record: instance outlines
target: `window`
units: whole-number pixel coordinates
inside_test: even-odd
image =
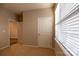
[[[56,20],[56,24],[55,22],[56,28],[56,37],[59,42],[73,55],[75,55],[79,56],[79,4],[75,3],[60,3],[62,4],[58,4],[56,11],[55,15],[56,13],[56,18],[55,16]]]

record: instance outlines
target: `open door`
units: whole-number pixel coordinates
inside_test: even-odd
[[[14,20],[10,21],[9,20],[9,24],[10,36],[10,45],[17,43],[17,22]]]
[[[53,21],[52,23],[52,17],[39,17],[38,20],[38,46],[41,47],[48,48],[52,48],[52,25]]]

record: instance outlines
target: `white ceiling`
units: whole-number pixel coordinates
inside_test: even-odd
[[[43,8],[48,8],[53,6],[53,4],[49,3],[2,3],[4,4],[0,4],[2,8],[5,8],[10,10],[16,13],[19,13],[25,11],[36,9]]]

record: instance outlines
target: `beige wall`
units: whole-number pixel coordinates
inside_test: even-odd
[[[21,43],[22,43],[22,41],[23,37],[22,39],[23,33],[23,22],[17,22],[17,31],[18,35],[17,33],[18,37],[18,42]]]
[[[10,12],[6,11],[8,10],[2,9],[0,7],[0,50],[2,48],[9,47],[10,46],[10,42],[9,37],[10,36],[9,33],[9,26],[8,21],[10,18],[14,18],[14,15]]]
[[[38,17],[43,17],[44,15],[46,17],[52,16],[52,18],[53,18],[53,12],[51,8],[45,8],[45,9],[37,9],[37,10],[32,10],[32,11],[25,11],[25,12],[23,12],[23,39],[21,41],[23,44],[26,44],[26,45],[38,45],[37,36],[39,34],[37,33],[37,26],[39,26],[37,24]],[[53,19],[52,20],[53,20]]]

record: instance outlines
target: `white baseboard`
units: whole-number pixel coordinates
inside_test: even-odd
[[[37,45],[38,46],[31,45],[27,45],[23,44],[23,46],[35,47],[38,48],[44,48],[46,47],[41,47]],[[56,49],[54,48],[49,48],[52,49]]]
[[[3,46],[5,47],[1,47],[0,50],[2,50],[11,46]]]
[[[29,45],[21,44],[24,46],[34,47],[38,47],[40,46]]]

